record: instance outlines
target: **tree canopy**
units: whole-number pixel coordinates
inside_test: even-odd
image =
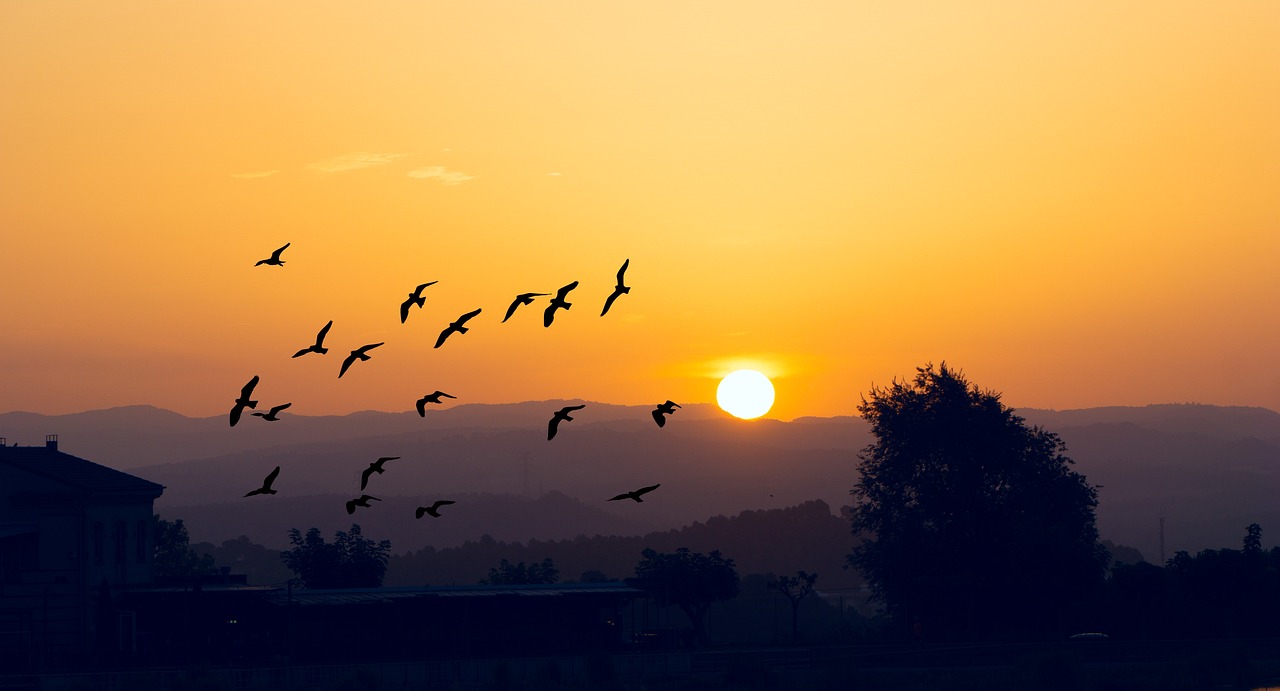
[[[731,599],[737,595],[739,588],[739,579],[733,560],[723,558],[718,550],[708,554],[692,553],[686,548],[679,548],[673,553],[659,553],[647,547],[642,552],[642,560],[635,569],[637,583],[650,592],[659,605],[677,605],[689,618],[698,642],[706,642],[708,638],[705,627],[705,615],[711,603]]]
[[[288,531],[293,549],[281,553],[281,558],[302,582],[303,587],[310,589],[379,587],[385,574],[391,545],[389,540],[376,541],[363,537],[359,524],[352,524],[350,531],[336,531],[334,542],[328,544],[317,528],[312,528],[304,535],[296,528]]]
[[[535,562],[527,565],[523,560],[513,565],[505,558],[501,560],[498,566],[490,569],[488,577],[480,581],[481,584],[498,585],[545,584],[553,584],[559,581],[559,571],[550,557],[546,557],[539,563]]]
[[[189,535],[182,519],[176,519],[171,522],[163,519],[157,514],[153,514],[153,575],[159,577],[189,577],[212,574],[216,571],[214,558],[207,554],[199,554],[190,547]]]
[[[1028,425],[992,392],[981,391],[944,363],[918,368],[914,380],[872,389],[857,408],[870,425],[875,441],[858,454],[860,477],[853,489],[852,528],[859,542],[848,559],[867,578],[873,594],[898,620],[922,622],[926,635],[981,634],[999,630],[1052,628],[1061,609],[1102,582],[1108,555],[1099,543],[1094,514],[1098,490],[1072,468],[1063,441],[1055,434]]]

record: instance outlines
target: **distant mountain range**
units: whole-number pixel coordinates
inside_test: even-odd
[[[858,417],[739,421],[706,404],[683,407],[659,430],[645,406],[619,406],[592,402],[549,443],[545,429],[554,409],[582,402],[556,400],[495,405],[465,404],[417,413],[362,412],[344,416],[291,416],[270,424],[251,417],[229,429],[226,416],[191,418],[154,407],[136,406],[56,416],[19,412],[0,414],[0,433],[9,443],[40,444],[46,434],[58,434],[62,450],[166,485],[156,509],[166,517],[184,517],[194,540],[217,542],[243,534],[260,543],[282,548],[289,528],[319,527],[327,533],[359,521],[368,536],[392,539],[396,550],[451,546],[487,534],[498,540],[562,539],[599,534],[637,535],[749,510],[773,509],[819,498],[834,509],[848,503],[848,491],[856,479],[857,452],[872,442],[866,424]],[[1103,537],[1138,548],[1151,561],[1160,558],[1160,518],[1164,518],[1166,558],[1176,551],[1239,546],[1248,523],[1262,524],[1264,545],[1275,544],[1280,524],[1280,413],[1259,408],[1194,405],[1156,405],[1059,411],[1020,409],[1018,415],[1062,436],[1079,471],[1101,488],[1098,518]],[[367,492],[386,501],[348,516],[342,502],[359,494],[360,471],[383,455],[402,457],[370,480]],[[458,499],[442,519],[413,519],[412,508],[436,498]],[[274,497],[241,498],[278,464],[282,469]],[[642,504],[604,501],[615,494],[661,482]]]

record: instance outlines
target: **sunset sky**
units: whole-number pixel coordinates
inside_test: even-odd
[[[944,360],[1015,407],[1064,408],[1178,402],[1280,407],[1280,2],[1128,2],[604,2],[54,1],[14,0],[0,4],[0,314],[0,409],[56,413],[147,403],[193,416],[222,415],[251,375],[262,377],[255,397],[305,415],[412,409],[415,398],[440,388],[468,404],[570,398],[625,404],[713,402],[719,376],[751,366],[774,378],[778,399],[770,417],[853,415],[861,393]],[[571,310],[542,327],[543,298],[499,323],[515,293],[550,292],[577,279]],[[397,306],[417,284],[434,280],[425,305],[401,325]],[[438,350],[431,348],[442,327],[476,307],[484,312]],[[330,319],[329,354],[290,359]],[[632,292],[598,316],[623,260]],[[382,340],[387,344],[337,379],[346,352]],[[253,266],[288,241],[284,267]]]

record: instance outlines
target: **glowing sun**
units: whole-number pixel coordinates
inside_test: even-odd
[[[754,370],[737,370],[725,376],[718,386],[716,396],[718,405],[733,416],[744,419],[756,418],[768,412],[774,403],[775,393],[772,383],[764,374]]]

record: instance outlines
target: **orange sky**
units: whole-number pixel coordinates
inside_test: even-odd
[[[630,404],[713,401],[717,375],[748,364],[776,378],[775,417],[852,414],[861,392],[943,359],[1017,408],[1190,402],[1280,407],[1280,5],[1276,2],[806,2],[239,2],[19,1],[0,3],[0,224],[5,268],[0,274],[0,409],[57,413],[145,402],[190,415],[221,415],[252,374],[264,403],[292,401],[298,415],[411,409],[416,397],[439,388],[469,403],[575,398]],[[516,292],[549,292],[575,279],[574,308],[544,330],[535,304],[498,324]],[[425,308],[400,325],[397,305],[416,284],[434,279]],[[387,343],[340,381],[335,373],[346,350],[377,340]],[[631,293],[598,317],[619,265],[629,257]],[[441,327],[479,306],[472,331],[431,349]],[[331,318],[330,355],[290,359]],[[286,267],[252,267],[286,241]]]

